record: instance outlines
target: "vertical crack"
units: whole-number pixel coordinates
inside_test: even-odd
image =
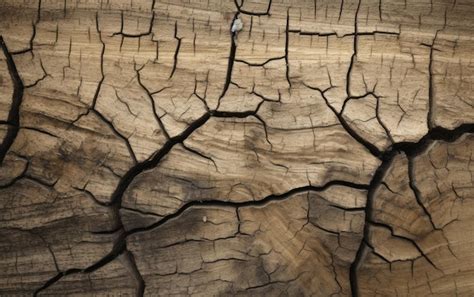
[[[382,21],[382,0],[379,0],[378,6],[379,20]]]
[[[433,72],[434,50],[438,50],[434,48],[439,30],[437,30],[435,34],[435,36],[431,45],[428,45],[422,44],[429,47],[430,48],[429,59],[428,72],[429,76],[428,97],[428,103],[427,122],[428,128],[429,130],[433,129],[435,125],[434,118],[435,100],[434,97],[434,89]]]
[[[155,102],[153,96],[153,95],[149,90],[143,83],[141,79],[141,75],[140,71],[142,70],[144,66],[138,69],[136,65],[134,66],[137,76],[137,80],[142,89],[145,91],[150,102],[152,109],[154,117],[167,140],[169,140],[170,136],[163,123],[160,116],[158,114]],[[166,87],[154,93],[156,94],[166,89]]]
[[[173,67],[169,77],[170,80],[172,78],[176,70],[178,61],[178,55],[180,50],[182,38],[180,38],[177,36],[178,32],[178,24],[176,20],[175,23],[175,28],[174,37],[177,41],[177,45],[175,51],[173,61]]]
[[[424,204],[422,200],[422,196],[421,192],[416,185],[415,181],[415,177],[414,158],[410,156],[407,156],[408,162],[408,168],[409,186],[412,191],[414,194],[417,204],[420,206],[424,213],[428,218],[433,229],[434,230],[441,230],[436,225],[433,219],[431,214]]]
[[[229,54],[226,76],[223,89],[221,95],[219,96],[217,105],[216,109],[218,109],[220,105],[221,101],[221,100],[225,95],[230,85],[231,81],[233,66],[234,64],[237,47],[236,41],[236,36],[237,32],[232,32],[232,27],[234,22],[238,17],[240,12],[236,12],[234,16],[230,26],[229,29],[231,41],[230,53]]]
[[[13,58],[4,40],[2,35],[0,35],[0,46],[6,59],[8,69],[11,79],[13,83],[13,90],[11,106],[8,114],[7,121],[9,124],[7,127],[7,132],[0,146],[0,165],[2,164],[7,153],[15,140],[17,135],[20,128],[20,107],[22,103],[23,96],[24,90],[24,85],[22,80],[20,77]]]
[[[95,109],[96,103],[103,83],[105,79],[104,68],[104,64],[105,46],[106,48],[105,43],[102,38],[102,33],[100,29],[98,12],[96,12],[96,29],[99,37],[100,43],[101,41],[102,47],[100,57],[100,66],[101,78],[95,91],[91,106],[92,109]]]
[[[126,249],[123,254],[125,265],[128,269],[135,279],[137,284],[136,287],[136,296],[140,297],[144,296],[145,286],[146,286],[143,278],[138,269],[133,253]]]
[[[373,95],[376,99],[376,106],[375,113],[377,121],[384,131],[390,141],[392,145],[396,142],[395,141],[392,136],[390,131],[381,118],[380,113],[380,98],[381,97]]]
[[[372,221],[373,209],[373,205],[376,193],[382,182],[396,155],[396,151],[390,151],[384,155],[383,162],[377,169],[369,185],[369,189],[367,195],[365,210],[365,220],[362,239],[354,260],[350,267],[349,276],[351,291],[353,297],[359,296],[358,280],[358,276],[357,274],[358,270],[362,264],[368,247],[366,243],[369,239],[370,233],[370,222]]]
[[[286,77],[290,90],[292,85],[290,79],[289,59],[289,8],[287,11],[286,23],[285,36],[285,53],[284,58],[285,56],[286,73]]]
[[[357,57],[358,43],[358,15],[360,8],[361,4],[361,0],[359,0],[358,3],[355,14],[354,21],[354,31],[353,50],[353,54],[352,54],[349,66],[347,73],[346,82],[346,92],[348,97],[352,96],[351,95],[350,87],[351,81],[351,75],[354,64]]]
[[[342,20],[341,19],[344,6],[344,0],[341,0],[339,11],[338,21]]]
[[[41,14],[42,0],[38,0],[37,12],[36,23],[37,25],[40,22],[41,18]]]

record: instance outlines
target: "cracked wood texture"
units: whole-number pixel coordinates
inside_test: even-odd
[[[470,0],[182,0],[2,0],[0,8],[0,296],[45,295],[112,296],[472,296],[474,289],[474,97],[473,92],[474,2]],[[231,27],[236,17],[243,21],[243,30],[232,34]]]

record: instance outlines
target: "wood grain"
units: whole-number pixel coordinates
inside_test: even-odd
[[[357,0],[274,1],[260,0],[232,1],[96,0],[2,0],[0,6],[0,296],[56,295],[100,296],[471,296],[474,291],[474,135],[473,57],[474,43],[473,3],[469,1]],[[236,36],[230,29],[238,14],[244,27]]]

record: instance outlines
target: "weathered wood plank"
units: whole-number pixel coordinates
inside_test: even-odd
[[[469,296],[474,290],[474,199],[474,110],[472,56],[474,47],[473,4],[468,1],[328,0],[303,1],[231,0],[182,1],[138,0],[97,1],[7,0],[0,2],[0,296],[44,295],[255,296]],[[242,31],[230,32],[237,17],[243,23]]]

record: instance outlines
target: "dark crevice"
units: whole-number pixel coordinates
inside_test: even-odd
[[[289,42],[289,10],[287,10],[286,28],[285,53],[283,57],[271,58],[262,64],[251,63],[235,59],[237,47],[235,40],[235,34],[231,33],[231,44],[225,81],[216,110],[210,110],[202,97],[197,94],[195,85],[194,93],[206,106],[208,110],[178,135],[171,137],[167,133],[155,106],[151,92],[143,85],[140,79],[140,69],[136,69],[139,83],[146,92],[151,102],[155,117],[167,139],[164,145],[146,160],[136,163],[124,174],[110,198],[110,202],[104,203],[100,202],[89,192],[90,196],[100,204],[112,208],[117,224],[112,233],[96,232],[96,234],[113,234],[117,236],[111,251],[96,263],[84,269],[70,269],[57,274],[36,291],[35,295],[56,282],[63,277],[75,273],[90,273],[104,266],[121,255],[125,255],[132,267],[132,273],[137,281],[137,295],[141,296],[144,292],[145,283],[137,268],[133,255],[126,247],[126,239],[129,235],[154,229],[159,227],[170,221],[179,217],[187,210],[196,207],[211,206],[231,207],[237,210],[242,207],[254,207],[263,206],[269,203],[286,199],[296,194],[313,191],[323,191],[332,186],[344,186],[359,189],[368,190],[366,208],[342,209],[359,211],[365,210],[366,214],[363,239],[357,252],[355,259],[350,268],[350,283],[353,296],[358,296],[357,270],[363,262],[363,258],[369,237],[369,229],[371,221],[373,201],[377,190],[397,153],[403,150],[408,156],[413,156],[422,151],[434,140],[453,141],[465,133],[472,133],[474,129],[474,124],[466,124],[452,130],[437,127],[431,130],[417,143],[406,142],[394,144],[391,148],[383,153],[352,130],[343,117],[329,102],[325,95],[326,90],[309,87],[320,92],[327,105],[337,117],[341,124],[351,137],[363,145],[375,156],[382,160],[382,164],[376,171],[369,185],[355,183],[346,181],[334,180],[320,186],[311,185],[292,189],[282,194],[273,194],[258,200],[239,202],[216,200],[192,201],[185,204],[173,213],[165,216],[149,226],[125,231],[120,215],[120,209],[128,209],[122,206],[122,200],[125,193],[136,177],[147,170],[154,169],[165,158],[175,145],[180,144],[189,151],[207,159],[213,159],[197,151],[186,147],[183,142],[194,132],[205,124],[211,117],[222,118],[238,118],[255,117],[263,124],[268,142],[268,136],[265,122],[258,115],[259,108],[266,101],[276,102],[251,91],[262,99],[256,110],[240,112],[218,111],[221,100],[225,95],[231,83],[233,65],[235,61],[244,63],[250,66],[262,66],[271,61],[284,58],[286,63],[286,78],[291,89],[288,52]],[[351,71],[356,59],[358,35],[372,35],[380,33],[393,34],[398,33],[377,31],[358,33],[357,22],[357,16],[360,5],[360,0],[355,17],[355,33],[351,34],[354,38],[354,50],[347,74],[347,94],[350,98],[350,79]],[[97,87],[91,107],[87,113],[92,110],[107,123],[109,123],[113,131],[118,133],[110,122],[94,109],[104,78],[103,62],[105,50],[105,44],[102,39],[96,14],[96,24],[100,40],[103,46],[101,56],[101,69],[102,77]],[[174,57],[174,63],[170,78],[172,78],[177,66],[177,61],[182,39],[177,36],[177,21],[174,36],[178,41]],[[21,103],[23,85],[16,70],[12,71],[8,63],[13,82],[15,73],[21,87],[18,108]],[[236,0],[236,5],[241,13],[257,16],[262,14],[242,10],[243,3],[239,6]],[[129,150],[132,150],[127,139],[119,134],[118,136],[127,142]],[[270,0],[267,11],[263,14],[269,15],[271,4]],[[2,49],[8,54],[6,47],[1,39]],[[13,60],[10,55],[4,54],[10,59],[14,68]],[[150,32],[153,25],[154,11],[150,28]],[[123,14],[121,31],[123,36]],[[8,148],[1,157],[2,162]],[[15,127],[15,122],[7,121]],[[79,190],[88,193],[86,189]],[[235,13],[234,20],[239,14]],[[342,1],[340,15],[342,14]],[[303,35],[307,33],[299,31]]]
[[[104,68],[104,63],[105,47],[106,47],[104,42],[102,38],[102,34],[99,25],[98,11],[96,14],[96,29],[99,37],[100,43],[101,41],[102,47],[100,57],[100,66],[101,78],[96,89],[92,102],[91,107],[93,109],[95,108],[98,97],[103,83],[105,79]]]
[[[402,240],[410,242],[410,243],[429,264],[435,269],[441,271],[421,248],[417,242],[413,239],[404,236],[398,235],[396,233],[392,226],[389,225],[384,223],[374,221],[370,221],[369,224],[370,225],[387,229],[390,231],[392,237]]]
[[[33,232],[34,231],[27,231],[29,232],[32,234],[33,234],[40,238],[40,240],[44,243],[50,254],[54,264],[56,270],[59,274],[60,270],[59,265],[58,265],[56,257],[53,250],[52,249],[50,245],[41,234]]]
[[[290,78],[289,59],[289,32],[290,34],[289,27],[289,8],[287,11],[286,23],[285,34],[285,55],[284,55],[286,66],[286,77],[290,90],[292,85],[291,82]]]
[[[281,103],[281,93],[279,89],[278,91],[278,99],[273,99],[265,96],[255,91],[255,84],[254,84],[250,93],[260,98],[264,101],[269,102],[276,102]]]
[[[160,218],[163,216],[158,214],[150,211],[144,211],[140,209],[127,207],[123,206],[121,206],[120,210],[124,210],[132,212],[145,216],[152,216]]]
[[[439,30],[437,30],[435,34],[435,36],[431,45],[426,45],[430,47],[429,60],[428,71],[429,79],[428,84],[429,82],[428,89],[428,104],[427,121],[427,125],[429,130],[433,129],[435,125],[434,116],[435,101],[434,94],[433,68],[434,56],[435,45],[437,37]]]
[[[146,170],[152,169],[157,166],[160,162],[171,150],[176,144],[181,143],[190,135],[197,129],[204,125],[210,117],[210,113],[206,113],[191,124],[181,133],[176,136],[170,138],[162,147],[162,148],[149,158],[144,161],[138,163],[127,171],[120,181],[117,187],[113,193],[111,197],[111,203],[117,205],[121,205],[122,196],[135,177],[141,173]]]
[[[203,103],[204,107],[208,113],[210,110],[210,109],[206,100],[207,100],[207,94],[209,83],[209,72],[208,70],[205,81],[206,84],[203,96],[199,95],[197,91],[198,82],[197,77],[195,77],[195,81],[193,93],[190,97],[190,99],[193,95],[197,98]]]
[[[177,41],[177,43],[173,59],[173,67],[169,77],[170,80],[172,78],[176,70],[178,61],[178,57],[181,45],[182,39],[183,38],[178,37],[178,24],[176,20],[175,24],[175,28],[174,37]]]
[[[415,166],[413,157],[408,157],[408,174],[409,186],[413,193],[415,197],[415,199],[417,203],[423,211],[424,213],[428,218],[433,229],[434,230],[441,230],[436,225],[431,214],[427,208],[424,204],[422,200],[422,195],[416,184],[415,171],[414,165]]]
[[[341,0],[339,11],[338,21],[342,20],[341,19],[344,6],[344,0]]]
[[[383,153],[374,145],[362,137],[356,132],[352,128],[347,122],[344,118],[342,114],[335,109],[330,103],[328,99],[324,94],[333,87],[330,87],[322,91],[320,88],[310,86],[305,84],[305,86],[311,89],[319,92],[324,101],[328,107],[334,114],[338,119],[342,126],[351,137],[361,144],[374,156],[381,159]]]
[[[37,12],[36,21],[35,21],[37,25],[40,22],[41,18],[41,14],[42,0],[38,0]]]
[[[442,127],[436,127],[432,129],[424,136],[417,142],[399,142],[393,145],[392,150],[405,152],[408,157],[413,157],[418,155],[425,151],[433,141],[455,142],[459,137],[465,134],[470,134],[474,133],[474,123],[465,123],[453,129],[449,129]]]
[[[267,15],[270,16],[270,12],[272,4],[272,0],[268,0],[268,5],[266,11],[262,12],[254,12],[243,9],[242,7],[244,4],[244,0],[241,0],[241,4],[239,6],[238,1],[239,0],[234,0],[235,5],[238,10],[238,12],[244,14],[254,16],[263,16]]]
[[[155,15],[154,8],[155,2],[154,0],[152,5],[151,12],[151,17],[150,21],[149,26],[146,32],[134,34],[124,32],[124,13],[122,9],[121,14],[121,25],[120,30],[119,32],[115,32],[111,35],[114,36],[120,35],[122,38],[140,38],[144,36],[147,36],[151,34],[153,29],[155,19]],[[123,39],[122,42],[123,44]]]
[[[135,177],[144,171],[155,168],[161,161],[171,150],[176,144],[181,144],[196,130],[205,124],[211,117],[230,118],[244,118],[257,115],[258,109],[257,110],[238,112],[214,111],[207,112],[193,122],[183,131],[179,134],[169,139],[156,153],[146,160],[138,163],[134,166],[123,176],[118,185],[111,198],[111,203],[121,205],[121,201],[123,194]]]
[[[39,133],[47,135],[57,139],[59,138],[58,136],[48,131],[36,127],[22,126],[21,129],[34,131]]]
[[[50,76],[48,73],[47,73],[41,58],[39,59],[41,70],[42,68],[43,73],[42,77],[39,78],[32,83],[25,86],[24,87],[25,89],[35,87],[37,84],[45,79]]]
[[[12,56],[16,55],[20,55],[28,52],[32,52],[31,53],[34,58],[33,46],[34,40],[36,36],[36,27],[37,21],[36,23],[32,23],[32,35],[29,41],[29,46],[26,48],[21,50],[15,51],[10,52],[10,53]]]
[[[137,80],[142,89],[145,91],[150,102],[155,120],[156,120],[162,132],[168,141],[170,138],[170,136],[165,127],[157,111],[156,104],[153,97],[153,93],[149,91],[149,90],[143,83],[141,79],[141,75],[140,71],[144,68],[137,68],[136,64],[135,66],[135,70],[137,74]],[[159,92],[154,93],[156,94],[160,92],[166,88],[162,88]]]
[[[365,242],[369,240],[370,236],[370,224],[375,224],[372,213],[376,190],[384,184],[383,179],[391,165],[396,155],[401,152],[405,153],[409,161],[416,156],[422,153],[435,141],[440,141],[451,142],[455,141],[465,134],[470,134],[474,133],[474,123],[469,124],[463,124],[454,129],[448,129],[440,127],[433,128],[423,137],[417,142],[403,142],[395,143],[392,148],[384,152],[381,157],[382,163],[377,169],[370,183],[367,198],[365,213],[366,213],[365,220],[363,239],[357,251],[356,256],[350,267],[350,281],[352,296],[356,297],[359,296],[357,272],[363,262],[363,258],[366,252],[367,246]],[[426,256],[418,245],[412,239],[412,242],[424,258],[434,267],[438,269],[434,263]],[[423,209],[424,206],[420,199],[420,194],[418,191],[417,203],[419,199],[420,205]],[[430,217],[429,211],[425,210],[430,219],[434,229],[437,229]],[[384,223],[383,225],[387,226],[392,230],[394,229]]]
[[[71,269],[61,272],[60,272],[50,279],[42,286],[36,290],[35,291],[33,294],[33,296],[38,296],[38,294],[42,291],[46,289],[58,281],[63,277],[68,275],[78,273],[82,271],[79,269],[77,269],[73,268],[75,269]]]
[[[131,136],[127,137],[126,137],[119,132],[115,127],[112,121],[110,121],[101,113],[95,109],[91,109],[92,113],[93,113],[98,117],[112,130],[113,134],[117,136],[118,138],[122,139],[126,146],[128,151],[131,158],[134,163],[137,163],[137,159],[133,149],[130,143],[129,138]]]
[[[331,264],[330,264],[332,268],[332,272],[334,276],[334,279],[338,287],[338,291],[331,294],[331,297],[335,295],[338,295],[342,293],[343,289],[341,284],[339,280],[338,279],[338,274],[336,269],[335,257],[332,253],[331,255]]]
[[[20,107],[22,103],[23,96],[24,90],[24,85],[22,80],[20,77],[14,61],[13,57],[9,51],[7,46],[4,41],[3,36],[0,35],[0,46],[6,59],[9,74],[13,84],[13,91],[11,104],[7,119],[8,124],[6,134],[0,146],[0,165],[3,164],[4,159],[7,153],[15,140],[17,135],[20,128]]]
[[[100,66],[101,78],[96,88],[90,107],[88,107],[86,111],[78,115],[77,118],[72,121],[71,126],[73,125],[83,117],[89,115],[91,112],[95,115],[111,129],[114,135],[123,140],[126,146],[129,153],[130,157],[135,164],[138,162],[135,154],[129,140],[129,137],[126,137],[119,132],[114,126],[112,121],[108,120],[96,107],[98,98],[101,91],[102,86],[105,79],[104,66],[104,58],[106,45],[102,38],[102,33],[100,29],[99,22],[98,11],[96,14],[96,28],[102,47],[100,57]]]
[[[47,188],[54,189],[54,187],[57,183],[59,179],[59,178],[57,179],[53,182],[48,182],[44,181],[41,179],[31,175],[27,174],[25,174],[24,179],[29,180]]]
[[[0,189],[4,189],[8,188],[12,186],[25,177],[30,165],[30,161],[28,159],[27,162],[24,168],[20,174],[12,179],[8,182],[3,184],[0,184]]]
[[[343,104],[339,113],[342,117],[347,105],[351,100],[355,100],[364,99],[369,96],[373,96],[376,100],[375,114],[375,118],[380,126],[381,126],[392,145],[395,141],[392,136],[390,131],[383,121],[382,120],[380,116],[380,99],[381,97],[376,94],[375,93],[375,88],[371,91],[365,93],[365,94],[357,96],[352,96],[348,97],[344,100]],[[342,119],[344,119],[343,116]]]
[[[291,29],[290,28],[289,33],[293,33],[298,34],[302,36],[316,36],[323,37],[334,36],[338,36],[336,32],[314,32],[304,31],[297,29]]]
[[[216,163],[212,157],[207,156],[204,154],[188,146],[184,144],[186,143],[181,143],[182,147],[189,152],[200,157],[201,158],[205,159],[211,162],[213,165],[217,173],[219,170]]]
[[[139,114],[134,113],[131,109],[129,104],[119,96],[118,91],[118,90],[114,88],[115,94],[117,99],[123,104],[124,104],[127,109],[129,113],[135,117],[139,116],[137,115]]]
[[[144,294],[145,288],[145,283],[143,278],[140,273],[136,264],[135,258],[132,252],[125,250],[124,254],[123,255],[125,259],[126,265],[128,267],[136,281],[136,296],[140,297],[145,295]]]
[[[216,109],[220,107],[221,100],[225,95],[226,94],[231,83],[231,82],[233,67],[235,61],[236,49],[237,51],[236,36],[237,32],[232,32],[231,29],[234,22],[238,17],[239,13],[237,12],[234,16],[229,29],[231,42],[230,50],[227,69],[226,76],[222,92],[218,99],[218,101]]]
[[[83,187],[83,188],[74,187],[74,185],[72,188],[80,192],[82,192],[86,194],[89,197],[97,204],[104,207],[108,207],[111,205],[107,202],[103,202],[96,198],[94,194],[88,190],[86,188],[88,183],[86,183]]]
[[[249,36],[248,34],[249,40],[252,34],[253,24],[253,17],[252,15],[250,19],[249,34],[248,32]]]
[[[369,241],[364,240],[364,244],[368,247],[370,248],[372,253],[377,256],[385,262],[390,264],[390,266],[393,262],[388,259],[384,256],[378,252],[376,251],[375,247],[368,242]]]
[[[354,29],[353,50],[353,54],[352,54],[346,78],[346,93],[349,98],[351,95],[350,85],[351,83],[351,75],[353,67],[357,58],[358,42],[358,16],[360,8],[361,2],[361,0],[359,0],[358,3],[355,13],[354,20]],[[342,11],[342,6],[341,9]]]
[[[308,271],[302,271],[304,272],[300,272],[297,276],[292,279],[286,280],[275,280],[266,282],[266,283],[254,286],[250,286],[245,288],[244,291],[256,290],[257,289],[264,288],[270,286],[274,284],[289,284],[298,280],[303,274],[308,273]]]
[[[343,114],[348,103],[353,100],[357,100],[364,99],[369,96],[373,96],[373,97],[377,98],[377,95],[373,92],[375,91],[369,91],[371,92],[367,92],[364,94],[355,96],[350,96],[346,98],[345,99],[339,113],[342,114]]]
[[[232,207],[237,208],[251,206],[260,206],[275,201],[283,200],[295,194],[307,191],[322,191],[334,185],[351,187],[358,189],[368,189],[367,185],[352,183],[353,182],[333,180],[321,186],[307,186],[293,189],[283,194],[277,195],[271,195],[257,201],[233,202],[216,200],[198,201],[193,201],[183,206],[176,212],[170,215],[164,217],[156,223],[147,227],[125,231],[121,221],[119,211],[122,207],[121,204],[124,193],[137,175],[147,170],[155,168],[160,162],[171,150],[177,144],[182,143],[196,130],[205,124],[212,116],[219,117],[230,117],[243,118],[256,115],[258,108],[256,110],[243,112],[231,112],[211,111],[206,113],[196,120],[186,129],[180,134],[171,138],[150,158],[133,166],[120,180],[110,200],[106,205],[112,207],[116,217],[118,226],[113,231],[101,232],[96,232],[96,234],[118,234],[118,238],[115,240],[114,247],[110,253],[96,263],[83,270],[73,269],[60,273],[51,279],[36,292],[38,292],[50,286],[64,276],[73,273],[89,273],[102,267],[117,257],[125,251],[126,237],[131,234],[159,227],[168,221],[178,217],[186,210],[195,206],[213,206]],[[137,290],[140,292],[144,286],[144,282],[139,282],[139,286]]]
[[[109,263],[115,259],[120,255],[126,251],[126,244],[125,239],[124,241],[121,234],[119,237],[111,251],[97,262],[89,266],[81,271],[83,273],[90,273],[97,270],[102,267]]]
[[[347,207],[335,204],[329,204],[329,207],[335,208],[346,212],[354,212],[365,211],[365,207]]]
[[[338,38],[354,37],[357,33],[358,36],[365,36],[386,35],[392,35],[399,36],[401,32],[388,31],[378,30],[363,32],[359,32],[347,33],[340,35],[336,32],[321,32],[303,31],[299,29],[291,29],[290,28],[289,33],[293,33],[298,34],[302,36],[312,36],[327,37],[334,36]]]
[[[251,67],[262,67],[266,65],[266,64],[271,62],[274,61],[278,60],[285,59],[285,56],[279,56],[281,57],[276,57],[270,58],[263,62],[259,63],[254,63],[248,62],[244,60],[240,59],[235,59],[234,61],[236,62],[243,63]]]
[[[392,136],[390,131],[381,118],[380,113],[380,97],[378,96],[374,96],[376,99],[376,106],[375,113],[377,121],[379,124],[383,129],[388,138],[392,145],[395,141]]]
[[[83,269],[73,268],[60,272],[50,279],[42,286],[33,292],[33,296],[37,296],[42,291],[46,289],[58,281],[62,278],[69,275],[81,273],[84,274],[88,274],[97,270],[101,268],[109,263],[115,259],[120,255],[127,251],[126,247],[126,243],[124,239],[120,236],[116,243],[110,252],[102,258],[97,262]]]
[[[267,205],[272,202],[285,200],[297,194],[308,192],[310,191],[319,192],[323,191],[333,186],[343,186],[352,188],[365,190],[369,188],[369,186],[364,184],[359,184],[341,180],[332,180],[321,186],[316,186],[310,185],[292,189],[282,194],[273,194],[265,197],[259,200],[242,201],[238,202],[218,200],[194,200],[185,204],[175,212],[166,216],[154,223],[148,226],[133,229],[127,232],[125,236],[155,229],[163,225],[169,221],[179,217],[188,209],[196,207],[228,207],[233,208],[256,207]]]
[[[363,239],[360,244],[353,262],[351,264],[349,274],[350,285],[352,294],[353,297],[359,296],[357,272],[363,262],[363,258],[366,252],[367,245],[364,243],[370,239],[370,227],[369,223],[372,219],[373,204],[375,198],[375,194],[380,185],[383,180],[386,173],[390,167],[395,156],[397,152],[393,151],[388,152],[390,153],[384,155],[384,159],[381,165],[377,168],[371,181],[369,185],[365,210],[365,221],[363,233]]]
[[[325,95],[325,93],[335,87],[331,86],[324,90],[304,84],[308,88],[318,91],[321,95],[326,104],[331,110],[338,119],[341,124],[348,134],[358,142],[364,146],[372,155],[380,159],[382,158],[382,152],[373,144],[365,139],[356,132],[352,128],[348,122],[344,118],[342,113],[346,103],[350,100],[358,98],[359,97],[351,96],[350,87],[350,81],[352,68],[356,58],[357,54],[358,28],[357,22],[358,14],[360,7],[361,2],[359,0],[354,19],[354,26],[355,34],[354,32],[353,53],[347,74],[346,83],[346,89],[347,97],[344,102],[343,109],[339,112],[331,105],[328,99]],[[366,96],[367,94],[360,97],[361,98]]]
[[[66,69],[72,69],[71,62],[72,44],[72,37],[70,37],[69,42],[68,53],[67,57],[68,59],[68,63],[67,65],[62,67],[63,81],[66,77]]]

